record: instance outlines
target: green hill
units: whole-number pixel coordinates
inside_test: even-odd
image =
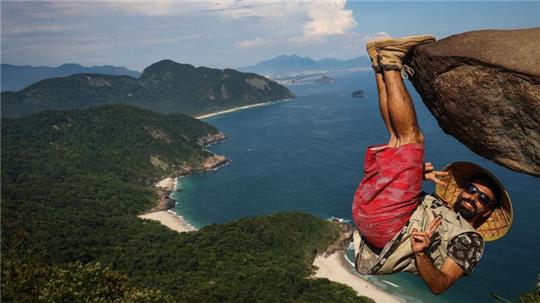
[[[115,298],[122,302],[366,302],[366,298],[358,297],[351,288],[322,279],[310,279],[311,265],[316,252],[321,251],[336,239],[339,233],[335,225],[307,214],[289,213],[257,218],[248,218],[222,225],[211,225],[195,233],[179,234],[156,223],[141,220],[135,217],[155,204],[157,197],[150,183],[180,170],[186,165],[198,166],[209,155],[197,142],[201,137],[218,132],[214,128],[202,122],[179,114],[163,115],[123,105],[114,105],[74,111],[47,111],[23,118],[2,119],[1,191],[2,264],[2,299],[8,302],[89,302],[83,298],[91,297],[97,302],[110,302]],[[96,261],[107,268],[94,265]]]
[[[111,75],[126,75],[138,78],[141,73],[119,66],[112,66],[108,65],[87,67],[72,63],[64,64],[57,67],[37,66],[2,64],[0,66],[0,71],[1,75],[0,82],[0,89],[3,91],[17,91],[22,89],[35,82],[50,78],[67,76],[80,73],[91,73]]]
[[[66,77],[43,80],[33,84],[18,92],[2,92],[2,117],[15,117],[22,116],[48,109],[55,110],[66,110],[93,107],[107,104],[120,103],[127,104],[163,113],[173,113],[177,112],[192,115],[207,113],[257,103],[274,101],[293,97],[292,93],[285,87],[256,74],[250,73],[243,73],[230,69],[221,70],[202,67],[196,68],[188,64],[181,64],[168,60],[163,60],[146,68],[138,80],[128,76],[116,76],[97,74],[78,74]]]

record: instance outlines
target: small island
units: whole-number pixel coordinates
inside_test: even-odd
[[[335,80],[332,78],[325,75],[314,81],[315,84],[326,84],[335,83]]]
[[[362,90],[356,90],[358,91],[354,91],[351,95],[353,97],[361,98],[365,97],[365,92]]]

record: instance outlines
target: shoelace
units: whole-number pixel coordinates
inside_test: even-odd
[[[410,67],[404,64],[401,70],[401,77],[404,79],[408,79],[414,75],[414,70]]]

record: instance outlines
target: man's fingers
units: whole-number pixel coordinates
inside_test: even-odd
[[[438,184],[442,185],[446,185],[447,183],[447,181],[443,181],[437,178],[437,177],[448,176],[449,174],[449,172],[441,171],[433,171],[432,174],[433,178],[429,178],[433,181]]]
[[[437,184],[441,185],[445,185],[449,182],[446,181],[443,181],[437,178],[432,178],[434,179],[430,179]]]
[[[425,232],[413,232],[412,234],[413,238],[415,236],[422,237],[426,237],[429,235]]]
[[[413,234],[412,237],[416,242],[429,243],[429,237],[424,233],[415,233],[417,234]]]
[[[426,229],[426,231],[428,231],[432,229],[434,225],[435,226],[437,223],[438,220],[439,222],[441,218],[437,216],[436,216],[434,220],[431,221]]]
[[[444,176],[448,176],[449,174],[449,172],[445,171],[435,171],[433,172],[437,175]]]
[[[428,173],[425,178],[432,181],[436,183],[442,182],[444,181],[439,180],[436,176],[436,175],[432,173]]]
[[[433,170],[426,173],[425,174],[425,179],[430,180],[437,184],[442,185],[446,185],[448,181],[444,181],[437,178],[437,177],[441,177],[448,176],[450,172],[436,171]],[[426,171],[428,171],[427,168]]]
[[[431,222],[426,232],[431,238],[431,236],[436,230],[441,223],[442,221],[443,220],[439,217],[436,218],[436,219]]]

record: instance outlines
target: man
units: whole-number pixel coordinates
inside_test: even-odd
[[[509,230],[512,220],[512,210],[508,193],[491,173],[477,165],[467,162],[456,162],[446,167],[442,172],[436,171],[430,163],[424,164],[424,137],[418,125],[412,100],[401,78],[413,74],[411,69],[403,65],[403,60],[416,46],[436,41],[433,36],[423,35],[395,39],[391,38],[372,41],[366,45],[375,74],[379,97],[379,108],[390,136],[387,144],[368,147],[365,158],[364,177],[355,193],[352,210],[354,221],[358,229],[354,236],[357,271],[363,274],[387,274],[404,271],[411,272],[420,276],[434,294],[443,293],[459,278],[472,272],[482,255],[485,241],[499,239]],[[423,178],[436,182],[436,197],[423,194],[421,190]]]

